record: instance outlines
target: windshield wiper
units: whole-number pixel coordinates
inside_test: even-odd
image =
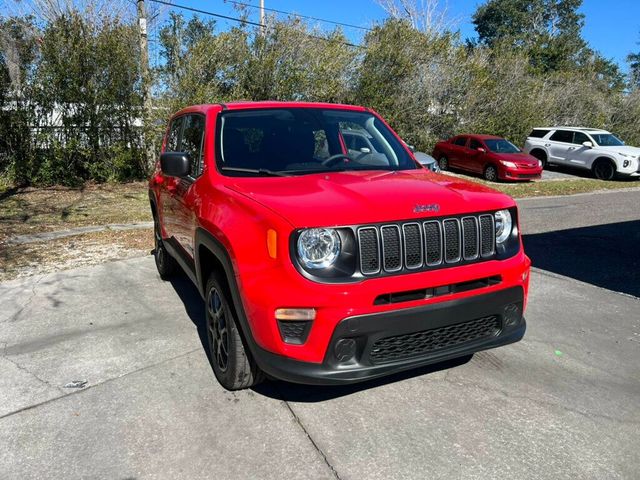
[[[234,167],[220,167],[220,171],[238,172],[243,173],[250,173],[258,175],[267,176],[275,176],[282,177],[291,176],[287,173],[278,171],[274,171],[267,169],[257,169]]]

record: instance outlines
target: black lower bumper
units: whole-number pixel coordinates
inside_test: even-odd
[[[346,318],[337,325],[328,347],[324,361],[320,364],[297,361],[257,348],[254,354],[259,365],[267,374],[279,379],[304,384],[343,384],[363,381],[426,365],[444,361],[519,341],[525,333],[526,323],[523,317],[523,289],[519,286],[487,294],[420,307]],[[382,348],[391,348],[385,356],[380,353]],[[486,330],[487,318],[491,323],[491,330]],[[476,324],[483,326],[484,330],[476,328]]]

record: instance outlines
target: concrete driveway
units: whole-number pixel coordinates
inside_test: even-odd
[[[586,282],[582,271],[552,272],[563,264],[549,260],[551,271],[534,269],[527,318],[529,330],[521,343],[474,355],[473,360],[424,369],[365,384],[336,388],[299,386],[280,382],[268,382],[254,389],[229,394],[216,383],[202,346],[202,307],[196,290],[185,277],[166,284],[157,277],[151,256],[0,284],[0,478],[328,478],[332,479],[477,478],[640,478],[640,405],[640,299]],[[638,203],[638,190],[589,200],[573,197],[523,201],[521,206],[527,238],[565,230],[597,227],[592,220],[608,224],[638,222],[638,216],[625,207]],[[582,212],[613,203],[621,206],[619,213],[589,217]],[[533,257],[535,264],[555,255],[546,237]],[[584,262],[583,249],[592,238],[574,234],[576,262]],[[609,239],[640,231],[609,228]],[[623,269],[630,283],[638,282],[638,273]],[[87,381],[83,389],[67,388],[72,381]],[[574,209],[569,218],[557,211],[566,208]]]

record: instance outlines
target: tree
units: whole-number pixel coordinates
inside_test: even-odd
[[[481,44],[493,47],[499,44],[524,49],[530,57],[532,67],[544,72],[563,69],[576,64],[580,53],[586,48],[586,43],[581,36],[581,30],[584,24],[584,15],[578,12],[583,0],[490,0],[478,7],[473,16],[473,22]]]
[[[377,0],[377,2],[387,13],[392,18],[398,20],[405,20],[409,22],[414,29],[431,36],[437,37],[453,30],[458,20],[449,16],[447,1],[435,0]]]
[[[32,16],[12,17],[0,20],[0,174],[11,176],[17,184],[27,183],[31,170],[31,150],[32,144],[30,127],[35,117],[35,106],[30,97],[29,89],[33,67],[37,54],[37,29]]]
[[[136,30],[134,24],[124,24],[119,19],[106,17],[102,19],[99,26],[87,23],[77,11],[58,17],[43,30],[40,45],[41,58],[35,70],[32,96],[39,112],[42,157],[37,158],[41,168],[37,176],[42,183],[72,183],[89,179],[102,180],[138,177],[145,171],[140,142],[140,134],[134,124],[142,112]]]
[[[640,88],[640,52],[635,53],[630,53],[626,59],[629,65],[629,69],[628,82],[630,88],[635,89]]]

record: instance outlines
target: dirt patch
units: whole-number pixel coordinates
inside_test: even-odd
[[[56,240],[20,245],[0,246],[0,282],[32,275],[48,273],[84,266],[94,265],[110,261],[149,255],[153,247],[153,231],[148,229],[124,231],[108,231],[85,234]]]
[[[28,188],[6,191],[0,194],[0,244],[10,236],[66,229],[81,226],[139,222],[152,220],[149,207],[147,183],[143,182],[121,184],[90,184],[80,188],[55,187],[45,188]]]

